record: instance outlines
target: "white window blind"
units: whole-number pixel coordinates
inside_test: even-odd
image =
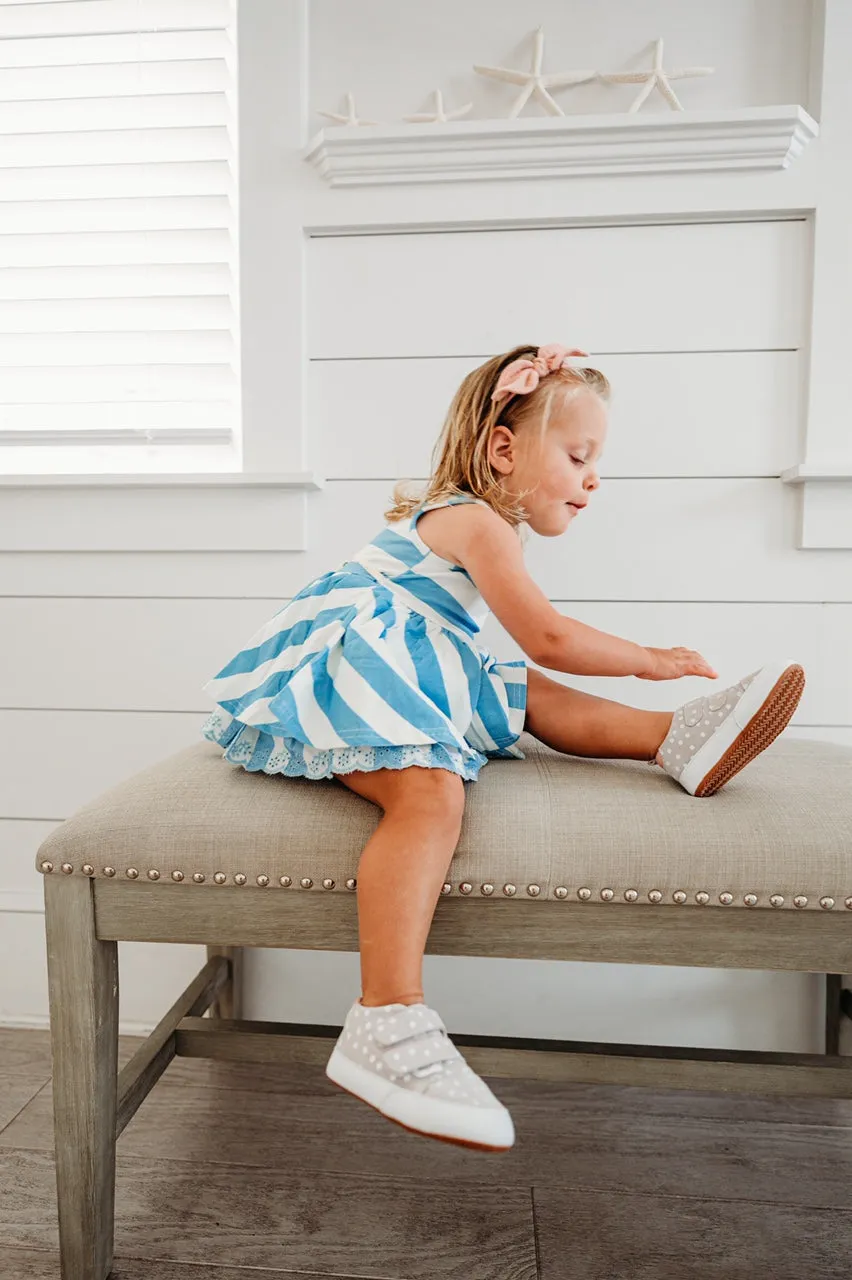
[[[8,473],[232,470],[239,435],[238,240],[235,0],[0,0],[0,472]]]

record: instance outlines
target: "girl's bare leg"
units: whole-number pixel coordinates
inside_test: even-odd
[[[413,767],[399,770],[386,769],[333,775],[343,784],[383,809],[383,817],[363,850],[357,870],[357,889],[362,993],[361,1003],[367,1007],[397,1002],[407,1004],[424,1001],[422,970],[423,954],[433,915],[458,841],[464,807],[464,781],[450,770]]]
[[[527,672],[527,708],[525,729],[535,737],[557,750],[573,755],[603,758],[636,759],[660,764],[657,753],[672,723],[673,713],[645,711],[571,688],[546,676],[531,666]]]
[[[423,1001],[422,964],[426,941],[442,886],[458,842],[465,800],[463,779],[447,770],[412,767],[401,770],[382,770],[334,775],[341,783],[383,809],[383,818],[363,850],[357,871],[357,891],[362,991],[361,1002],[366,1006]],[[567,754],[653,761],[671,725],[673,712],[648,712],[572,689],[529,667],[528,674],[526,729],[546,744]]]

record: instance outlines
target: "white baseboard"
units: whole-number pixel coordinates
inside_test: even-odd
[[[26,1030],[49,1030],[49,1019],[47,1015],[36,1015],[29,1017],[18,1014],[15,1018],[7,1019],[0,1016],[0,1028],[10,1028]],[[130,1036],[142,1036],[146,1037],[154,1030],[154,1024],[140,1024],[130,1021],[124,1022],[119,1020],[119,1035]]]

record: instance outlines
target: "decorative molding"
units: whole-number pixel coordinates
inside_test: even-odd
[[[640,114],[615,113],[506,120],[493,119],[427,124],[402,124],[377,127],[346,125],[320,129],[302,154],[332,186],[344,186],[681,172],[786,168],[820,129],[801,105],[781,105],[730,110]]]
[[[852,550],[852,461],[847,462],[803,463],[783,471],[780,477],[785,484],[801,486],[798,545],[799,549],[837,549]]]
[[[852,435],[845,406],[848,394],[848,316],[852,277],[852,256],[849,251],[849,211],[852,200],[852,152],[849,145],[849,121],[852,116],[852,80],[849,69],[852,46],[852,7],[847,0],[818,0],[812,7],[812,50],[809,100],[820,121],[820,139],[816,157],[817,186],[812,225],[813,245],[806,352],[803,463],[782,473],[782,481],[799,486],[799,548],[852,549]],[[837,561],[837,574],[848,576],[848,566]]]

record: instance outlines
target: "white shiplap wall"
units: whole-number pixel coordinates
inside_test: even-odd
[[[313,576],[352,553],[376,532],[395,478],[426,478],[431,450],[451,394],[468,368],[516,342],[561,340],[588,347],[615,385],[610,438],[594,503],[563,539],[530,538],[527,556],[531,571],[561,611],[608,631],[654,645],[685,644],[705,652],[726,685],[772,657],[797,656],[808,670],[808,685],[790,734],[852,742],[852,691],[842,675],[852,627],[852,553],[795,550],[796,493],[778,482],[779,472],[801,454],[812,231],[809,217],[788,210],[742,221],[639,219],[632,225],[471,230],[312,234],[305,242],[306,445],[329,483],[309,498],[306,551],[252,551],[250,518],[234,551],[162,550],[65,554],[47,534],[38,551],[0,551],[0,624],[5,660],[0,667],[0,949],[28,962],[0,974],[0,1022],[45,1018],[39,879],[32,868],[37,846],[58,821],[117,780],[194,740],[209,706],[199,687],[266,618]],[[476,1031],[784,1049],[819,1048],[818,979],[811,977],[428,957],[426,994],[455,1027]],[[759,85],[750,101],[799,101],[806,78],[800,54],[807,7],[784,0],[788,26],[767,60],[751,37],[770,17],[764,4],[724,4],[709,28],[706,7],[659,1],[629,8],[629,22],[676,22],[691,55],[700,35],[738,50],[733,86]],[[392,100],[407,20],[381,0],[320,0],[312,7],[314,104],[331,108],[332,73],[358,54],[385,102]],[[266,952],[249,957],[249,1015],[339,1021],[358,989],[357,955]],[[126,947],[122,957],[125,1026],[152,1024],[200,961],[200,948]],[[673,684],[553,675],[582,688],[650,708],[671,707],[714,686],[693,678]],[[577,42],[579,17],[548,1],[539,18],[569,47]],[[485,643],[513,658],[518,647],[493,623]],[[499,2],[488,11],[501,32],[511,7]],[[481,50],[476,60],[497,61],[502,46]],[[334,223],[327,205],[307,223]],[[415,194],[409,216],[418,223],[423,207]],[[368,34],[382,34],[370,64]],[[356,223],[351,202],[340,221]],[[345,24],[359,11],[355,35]]]

